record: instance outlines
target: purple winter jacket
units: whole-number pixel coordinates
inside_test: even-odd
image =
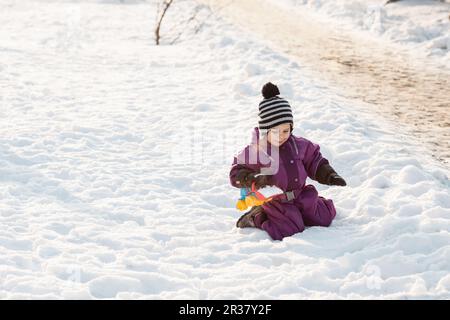
[[[268,143],[260,143],[259,134],[259,129],[255,127],[253,133],[252,143],[247,146],[234,158],[229,177],[232,186],[241,188],[235,176],[241,168],[247,168],[258,173],[269,174],[271,184],[285,191],[299,190],[298,194],[294,200],[289,201],[273,200],[263,205],[263,213],[256,216],[254,221],[257,228],[264,230],[276,241],[304,230],[306,226],[329,226],[336,215],[336,210],[331,199],[326,199],[320,196],[314,186],[305,184],[308,177],[314,180],[316,172],[320,165],[329,162],[321,155],[319,146],[304,138],[290,135],[289,139],[278,148],[272,146]],[[261,152],[257,152],[259,146]],[[270,172],[271,167],[275,169]]]

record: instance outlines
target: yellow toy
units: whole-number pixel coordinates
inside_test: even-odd
[[[263,204],[268,201],[272,200],[272,197],[267,198],[259,192],[257,191],[255,187],[255,183],[253,181],[251,189],[249,188],[241,188],[240,191],[240,198],[237,202],[236,207],[238,210],[243,211],[249,208],[249,207],[258,206]]]

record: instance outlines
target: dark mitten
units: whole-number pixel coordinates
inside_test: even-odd
[[[317,170],[315,180],[322,184],[331,185],[345,186],[346,184],[345,180],[337,174],[335,170],[327,163],[323,163]]]
[[[344,179],[336,173],[332,173],[329,178],[329,185],[344,186],[346,186],[346,183]]]
[[[249,169],[244,168],[240,169],[236,175],[236,182],[242,187],[248,188],[251,187],[252,181],[253,183],[254,175],[257,173]]]
[[[271,186],[272,184],[270,180],[270,176],[266,175],[260,175],[256,177],[255,178],[255,185],[256,189],[260,189],[267,186]]]
[[[269,176],[265,175],[260,175],[256,176],[258,173],[245,168],[239,170],[236,176],[236,179],[242,187],[251,188],[253,182],[255,182],[255,186],[258,190],[259,189],[266,186],[271,185]]]

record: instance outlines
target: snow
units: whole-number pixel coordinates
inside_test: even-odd
[[[299,10],[312,14],[327,24],[333,24],[346,29],[396,44],[414,53],[440,59],[450,64],[450,3],[436,0],[404,0],[387,4],[387,0],[264,0],[292,11]]]
[[[201,5],[198,17],[205,25],[181,24],[191,15],[194,1],[181,1],[169,10],[161,46],[154,45],[152,32],[155,8],[143,1],[26,1],[5,0],[0,3],[0,40],[0,297],[4,299],[114,299],[211,299],[386,298],[391,299],[450,298],[450,185],[448,168],[433,159],[421,145],[389,123],[371,113],[367,105],[351,103],[308,75],[302,66],[223,21]],[[282,241],[272,241],[265,232],[255,229],[236,229],[235,223],[240,214],[234,207],[240,191],[229,186],[228,175],[233,155],[249,142],[252,128],[256,125],[260,86],[268,80],[274,81],[294,108],[296,134],[320,144],[322,152],[349,184],[345,188],[316,185],[322,196],[334,199],[338,215],[330,228],[312,228]],[[174,45],[168,44],[183,31]]]

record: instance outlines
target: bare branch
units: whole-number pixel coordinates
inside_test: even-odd
[[[159,45],[160,39],[160,30],[162,21],[168,9],[173,2],[173,0],[169,0],[165,2],[165,6],[160,17],[155,30],[155,37],[156,45]]]

